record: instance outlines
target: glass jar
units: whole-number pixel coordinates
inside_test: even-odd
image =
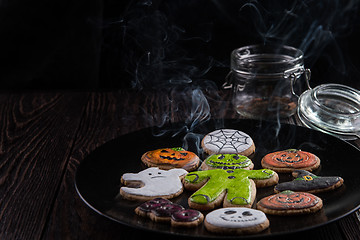
[[[291,116],[296,112],[298,101],[298,96],[294,93],[302,91],[298,89],[301,85],[297,80],[305,74],[307,85],[310,77],[310,70],[304,68],[303,55],[301,50],[289,46],[281,45],[252,45],[239,48],[232,51],[231,56],[231,70],[227,77],[227,80],[223,86],[225,88],[232,88],[233,92],[232,102],[235,109],[242,117],[258,119],[275,118],[285,118]]]
[[[344,85],[336,84],[323,84],[312,89],[310,88],[302,94],[299,99],[298,115],[301,121],[307,126],[339,137],[345,139],[360,138],[360,91]]]

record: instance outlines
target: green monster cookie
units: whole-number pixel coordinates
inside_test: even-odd
[[[250,170],[253,169],[254,165],[251,160],[247,157],[239,154],[214,154],[205,159],[201,166],[202,171],[203,170],[216,169],[246,169]]]
[[[191,195],[188,201],[189,207],[200,210],[210,210],[221,205],[224,207],[251,207],[256,195],[256,187],[262,187],[274,185],[278,182],[278,175],[274,171],[267,169],[254,170],[236,169],[211,169],[213,170],[199,171],[192,172],[186,175],[184,185],[186,189],[196,191],[196,192]]]

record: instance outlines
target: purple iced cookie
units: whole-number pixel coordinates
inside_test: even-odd
[[[154,209],[158,208],[163,205],[167,204],[171,204],[172,202],[166,199],[160,198],[156,198],[151,200],[150,200],[144,203],[139,206],[139,209],[144,212],[149,212]]]
[[[151,213],[158,217],[171,217],[172,214],[182,210],[185,209],[180,205],[172,203],[167,203],[169,204],[162,205],[156,208],[151,210]]]
[[[171,215],[172,220],[179,222],[191,222],[196,220],[200,218],[201,214],[199,211],[191,209],[187,209],[185,210],[179,211],[172,214],[172,217]]]

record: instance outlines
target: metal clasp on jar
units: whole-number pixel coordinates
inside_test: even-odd
[[[309,82],[311,77],[311,73],[310,69],[305,69],[302,67],[295,67],[284,71],[283,77],[286,79],[290,78],[291,84],[291,90],[292,94],[298,97],[300,96],[295,92],[294,87],[298,78],[303,74],[304,74],[305,78],[305,82],[308,89],[311,89],[310,84]]]

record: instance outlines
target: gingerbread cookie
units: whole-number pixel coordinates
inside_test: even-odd
[[[203,170],[216,169],[245,169],[249,170],[253,169],[254,165],[251,160],[247,157],[239,154],[213,154],[215,155],[211,155],[204,160],[201,166],[202,171]]]
[[[320,165],[320,159],[315,155],[311,153],[295,149],[289,149],[287,150],[279,151],[268,154],[262,158],[261,163],[262,167],[265,168],[271,169],[278,172],[291,172],[294,170],[298,169],[311,171],[318,168]]]
[[[196,210],[190,209],[186,209],[180,205],[173,203],[166,199],[161,198],[157,198],[146,202],[142,204],[135,209],[135,213],[143,217],[148,217],[152,220],[156,222],[171,222],[171,225],[175,227],[196,227],[202,222],[204,217],[202,213]]]
[[[141,200],[145,201],[159,197],[170,199],[179,195],[183,192],[183,185],[180,179],[188,173],[185,169],[180,169],[162,170],[156,167],[152,167],[144,170],[138,173],[126,173],[122,175],[121,181],[125,186],[120,188],[120,195],[124,198],[130,200]],[[136,183],[141,186],[131,187],[125,187],[127,185],[131,185],[132,183]]]
[[[188,171],[192,171],[197,169],[200,163],[199,157],[193,152],[187,151],[180,147],[175,148],[163,148],[147,152],[142,155],[141,159],[144,164],[149,167],[158,167],[166,170],[174,168],[182,168]]]
[[[225,234],[251,234],[260,232],[264,230],[269,227],[270,223],[265,214],[261,211],[249,208],[238,208],[223,208],[215,210],[206,215],[204,223],[206,229],[211,232]]]
[[[284,190],[300,191],[312,193],[316,193],[321,192],[332,190],[341,186],[344,181],[341,177],[337,176],[321,177],[304,170],[296,170],[291,174],[295,177],[294,181],[281,183],[275,186],[274,191],[277,192],[286,191]]]
[[[257,209],[261,210],[267,214],[278,215],[291,215],[306,214],[313,213],[318,211],[322,208],[323,204],[322,200],[318,197],[310,193],[302,192],[295,192],[287,190],[261,199],[257,204]]]
[[[252,155],[255,151],[255,146],[253,141],[251,137],[247,134],[241,131],[230,129],[219,129],[207,134],[202,140],[201,144],[205,152],[209,154],[226,154],[224,153],[233,154],[239,154],[247,156]]]
[[[214,169],[212,170],[200,171],[192,172],[186,175],[184,183],[185,188],[196,192],[192,194],[188,200],[189,207],[200,210],[211,210],[218,206],[223,205],[223,207],[228,207],[232,206],[241,207],[251,207],[256,195],[256,186],[261,187],[275,185],[278,181],[278,175],[274,171],[266,169],[256,170],[232,169],[225,170],[221,169]]]

